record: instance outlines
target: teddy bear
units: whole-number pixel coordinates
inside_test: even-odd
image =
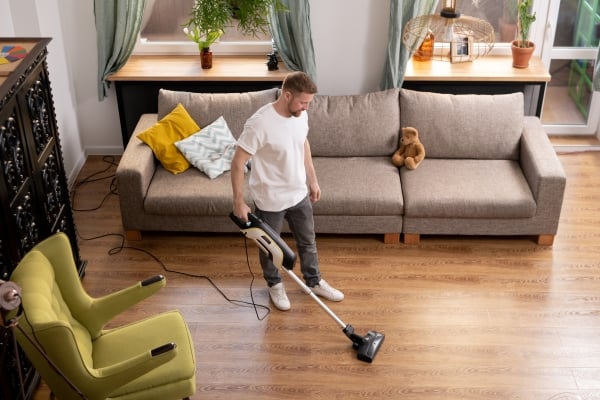
[[[403,127],[400,142],[400,147],[394,153],[392,157],[392,163],[398,167],[405,166],[411,170],[415,170],[425,157],[425,149],[419,138],[418,130],[413,127]]]

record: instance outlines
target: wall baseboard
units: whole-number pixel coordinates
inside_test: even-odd
[[[118,155],[122,155],[124,148],[121,146],[114,146],[102,147],[98,146],[100,147],[88,147],[84,148],[86,155],[112,155],[110,156]]]

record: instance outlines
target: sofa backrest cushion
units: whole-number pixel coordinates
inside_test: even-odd
[[[315,95],[308,111],[309,131],[308,137],[311,147],[312,156],[344,157],[363,156],[390,156],[397,149],[400,129],[399,89],[390,89],[383,91],[363,94],[338,96],[328,95]]]
[[[274,88],[260,91],[239,93],[198,93],[160,89],[158,97],[158,120],[162,118],[174,109],[180,102],[198,125],[203,128],[223,116],[233,135],[237,139],[240,135],[247,119],[262,106],[277,99],[278,88]]]
[[[522,134],[524,121],[524,101],[522,92],[496,95],[458,95],[423,92],[401,89],[400,96],[401,123],[403,127],[410,126],[418,129],[420,139],[426,150],[426,158],[479,159],[497,159],[518,160],[520,139]]]

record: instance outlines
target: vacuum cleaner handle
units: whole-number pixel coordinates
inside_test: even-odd
[[[267,224],[255,215],[251,213],[248,214],[248,221],[244,221],[236,216],[232,213],[229,215],[232,220],[240,229],[245,236],[254,241],[265,254],[267,254],[276,267],[282,266],[288,270],[292,270],[296,261],[296,255],[280,236]]]

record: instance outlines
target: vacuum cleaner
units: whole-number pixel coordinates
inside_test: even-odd
[[[296,274],[292,271],[296,261],[296,255],[277,233],[267,224],[255,215],[251,213],[248,214],[248,221],[243,221],[232,213],[230,213],[230,217],[246,237],[254,241],[260,249],[270,258],[274,265],[284,270],[303,290],[307,294],[318,303],[321,308],[335,321],[343,328],[343,332],[352,342],[353,347],[357,352],[357,357],[359,360],[371,363],[375,357],[385,338],[385,334],[374,331],[369,331],[363,336],[356,333],[351,325],[345,323],[324,303],[312,291]]]

